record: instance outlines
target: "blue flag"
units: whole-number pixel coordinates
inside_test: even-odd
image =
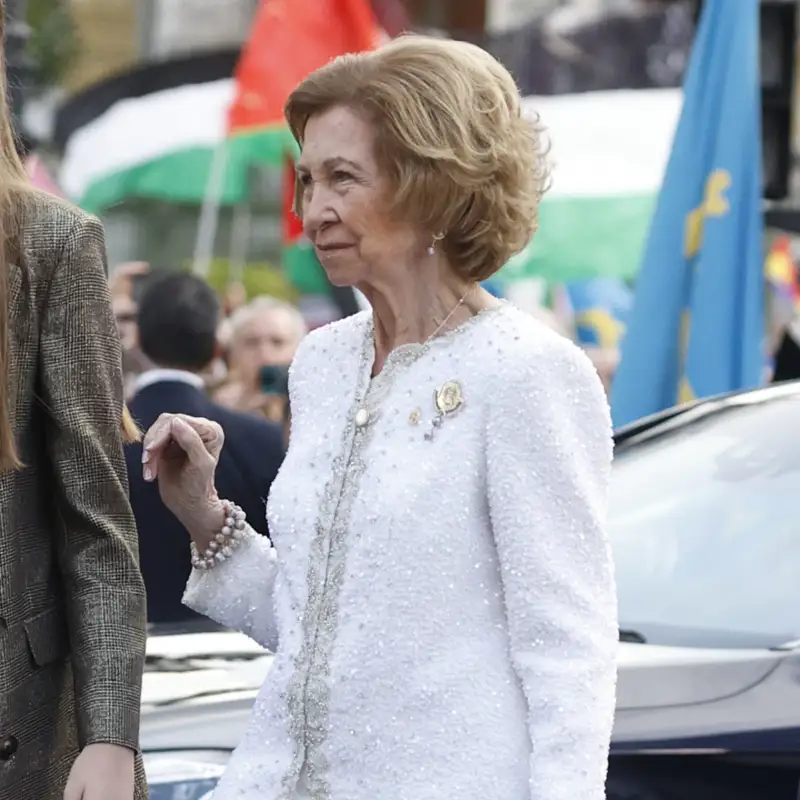
[[[627,319],[632,303],[632,292],[622,279],[611,276],[605,276],[568,284],[567,289],[574,317],[577,342],[583,345],[612,350],[617,350],[626,328]]]
[[[622,350],[622,358],[611,392],[613,420],[617,426],[695,398],[759,385],[762,372],[763,308],[763,243],[758,0],[705,0],[684,84],[684,104],[651,227]]]

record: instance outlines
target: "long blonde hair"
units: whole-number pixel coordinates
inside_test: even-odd
[[[5,56],[5,21],[4,5],[0,2],[0,244],[0,342],[0,385],[4,394],[0,398],[0,472],[22,467],[14,432],[12,411],[16,387],[11,384],[9,313],[9,274],[11,265],[22,256],[21,248],[22,210],[26,197],[37,192],[31,185],[24,165],[18,150],[12,124],[12,112],[8,102]],[[125,442],[138,441],[142,436],[128,409],[124,407],[120,425],[121,436]]]
[[[3,6],[0,4],[0,241],[2,245],[0,249],[0,385],[3,389],[3,396],[0,405],[0,469],[12,469],[21,467],[13,429],[11,408],[16,387],[11,385],[9,336],[9,297],[8,288],[9,268],[20,254],[21,210],[21,198],[30,189],[27,175],[18,151],[12,125],[12,113],[8,102],[5,57],[5,17]]]

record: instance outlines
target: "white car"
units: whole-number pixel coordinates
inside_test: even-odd
[[[800,800],[800,417],[800,383],[700,402],[618,431],[609,527],[617,568],[621,618],[618,700],[607,793],[610,800]],[[141,735],[152,800],[200,800],[209,794],[246,726],[253,702],[271,666],[272,656],[246,637],[198,622],[181,630],[155,629],[148,642]]]

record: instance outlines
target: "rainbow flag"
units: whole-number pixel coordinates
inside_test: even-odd
[[[793,259],[791,252],[791,245],[789,237],[784,235],[779,237],[773,244],[767,256],[765,263],[765,276],[773,291],[780,297],[789,301],[800,313],[800,278],[796,264]]]

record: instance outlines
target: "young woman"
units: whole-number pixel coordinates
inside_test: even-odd
[[[136,530],[127,495],[123,440],[139,434],[123,406],[120,343],[110,305],[103,232],[98,220],[29,187],[16,150],[7,103],[0,104],[0,383],[4,389],[0,401],[0,800],[128,800],[145,798],[147,791],[137,750],[140,692],[145,649],[145,597],[137,560]],[[6,72],[0,51],[0,77]]]

